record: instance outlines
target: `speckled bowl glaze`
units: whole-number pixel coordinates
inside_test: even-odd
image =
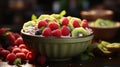
[[[48,59],[53,60],[65,60],[70,59],[75,56],[76,56],[85,51],[88,46],[91,42],[94,36],[93,34],[88,35],[88,36],[73,38],[60,38],[46,37],[42,37],[34,35],[29,35],[24,32],[22,31],[24,30],[21,30],[21,34],[26,45],[30,47],[30,46],[34,49],[39,49],[39,52],[43,55],[47,57]]]

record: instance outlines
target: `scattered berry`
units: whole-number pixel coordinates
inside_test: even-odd
[[[15,44],[18,45],[23,44],[23,39],[24,38],[20,37],[15,40]]]
[[[19,48],[21,49],[25,48],[23,49],[27,48],[25,44],[21,44],[20,43]]]
[[[13,64],[13,63],[15,60],[16,59],[16,55],[13,53],[9,53],[6,58],[9,64]]]
[[[17,47],[18,48],[14,48],[12,52],[16,54],[17,53],[21,52],[21,49]]]
[[[7,58],[5,57],[11,52],[9,51],[4,49],[0,52],[3,58]]]

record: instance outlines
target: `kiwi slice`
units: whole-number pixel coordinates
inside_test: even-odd
[[[74,28],[72,32],[72,37],[78,37],[85,36],[89,34],[83,27],[77,27],[79,28]]]

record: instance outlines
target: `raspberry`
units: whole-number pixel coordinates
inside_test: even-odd
[[[10,53],[6,56],[8,57],[6,58],[10,64],[13,64],[14,60],[15,62],[16,56],[14,53]]]
[[[18,45],[23,44],[23,38],[22,37],[18,37],[15,41],[15,44]]]
[[[52,30],[58,29],[59,28],[59,24],[55,22],[52,22],[48,24],[48,27]]]
[[[83,19],[81,23],[81,26],[84,28],[88,27],[88,21],[85,19]]]
[[[5,57],[11,52],[9,51],[4,49],[0,52],[3,58],[7,58]]]
[[[45,64],[46,60],[45,56],[41,55],[43,56],[39,56],[38,59],[38,63],[42,65]]]
[[[66,27],[69,23],[69,19],[67,17],[63,17],[61,20],[62,25],[66,25]]]
[[[20,49],[27,48],[25,44],[20,44],[19,47]]]
[[[74,21],[72,23],[74,28],[80,27],[80,23],[76,20],[72,20]]]
[[[23,62],[26,58],[26,57],[24,53],[16,53],[16,57],[18,58],[22,58],[21,59]]]
[[[12,52],[16,54],[17,53],[21,52],[21,49],[17,47],[15,48],[14,48]]]
[[[40,20],[38,24],[38,28],[46,27],[47,26],[47,22],[44,20]]]
[[[52,35],[56,37],[61,37],[61,30],[57,29],[52,31]]]
[[[7,38],[10,42],[13,46],[16,39],[13,32],[8,32],[7,34]]]
[[[49,28],[45,28],[42,33],[43,36],[48,37],[52,35],[51,33],[51,29]]]
[[[64,25],[63,27],[62,25],[61,32],[63,36],[68,36],[70,33],[70,31],[68,27]]]
[[[22,51],[25,55],[30,52],[28,51],[30,50],[25,49],[21,49],[21,53]]]

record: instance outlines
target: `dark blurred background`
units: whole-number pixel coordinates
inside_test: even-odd
[[[3,27],[8,27],[12,28],[13,31],[19,32],[22,27],[23,24],[28,21],[31,20],[31,15],[34,14],[37,16],[41,16],[39,15],[44,14],[48,13],[46,14],[58,13],[62,11],[62,10],[66,10],[67,11],[67,15],[71,15],[72,16],[81,18],[80,12],[84,10],[97,9],[108,9],[113,10],[114,13],[113,18],[114,21],[120,21],[120,7],[119,9],[120,4],[120,0],[114,0],[116,1],[112,0],[0,0],[0,26]]]

